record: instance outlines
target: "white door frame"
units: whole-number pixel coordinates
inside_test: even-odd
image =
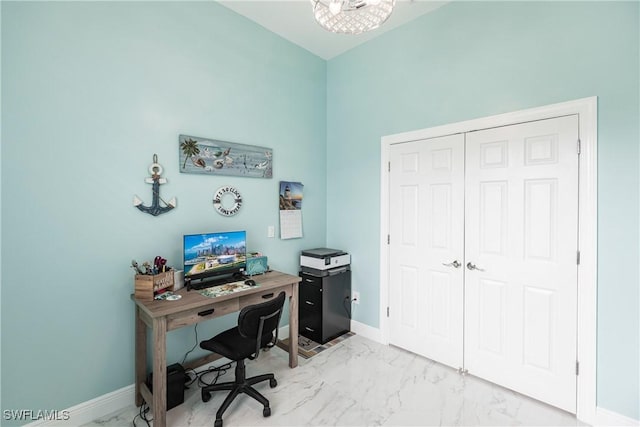
[[[579,237],[580,264],[578,270],[578,288],[577,355],[580,369],[577,378],[577,419],[593,425],[596,420],[596,352],[597,264],[597,96],[476,119],[381,137],[381,163],[380,242],[380,328],[382,343],[389,344],[389,327],[387,315],[390,288],[389,283],[389,248],[388,244],[389,224],[389,158],[391,145],[441,136],[575,114],[579,116],[580,159],[579,172]]]

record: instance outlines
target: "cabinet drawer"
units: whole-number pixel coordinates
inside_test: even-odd
[[[322,311],[322,289],[315,286],[302,283],[299,288],[299,305],[300,309],[305,309],[313,311]]]
[[[321,341],[322,335],[322,324],[321,313],[304,309],[299,310],[299,334],[308,338],[318,343],[322,342]]]
[[[172,330],[200,322],[204,319],[213,318],[234,312],[239,310],[239,306],[237,298],[225,301],[213,303],[209,305],[190,310],[185,311],[167,316],[167,330]]]
[[[280,292],[284,291],[287,297],[291,297],[291,286],[286,287],[264,290],[264,291],[249,295],[240,297],[239,302],[241,308],[251,305],[261,303],[272,299],[280,294]]]
[[[300,276],[302,280],[300,284],[301,288],[304,285],[312,285],[317,287],[320,288],[322,287],[322,279],[323,278],[310,275],[301,272]]]

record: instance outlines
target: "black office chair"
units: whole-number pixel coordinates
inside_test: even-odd
[[[251,378],[245,378],[245,359],[256,359],[261,349],[273,347],[277,341],[279,323],[285,299],[285,293],[281,292],[278,296],[269,301],[242,308],[238,318],[238,326],[221,333],[210,339],[200,343],[200,347],[221,355],[236,362],[235,375],[235,382],[230,382],[210,385],[201,389],[203,403],[209,401],[212,391],[231,390],[216,414],[215,427],[223,427],[222,415],[236,397],[243,392],[263,404],[263,417],[271,416],[271,411],[268,400],[251,386],[257,383],[268,380],[271,388],[278,386],[273,373],[256,376]]]

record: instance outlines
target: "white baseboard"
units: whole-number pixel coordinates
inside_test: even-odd
[[[372,327],[363,323],[353,320],[351,320],[351,331],[358,335],[362,336],[366,338],[379,343],[383,343],[382,340],[382,334],[380,329]]]
[[[377,328],[372,327],[363,323],[351,320],[350,326],[350,330],[356,334],[362,336],[375,342],[382,343],[381,336],[382,336],[381,331]],[[289,337],[289,325],[286,325],[279,328],[278,336],[280,340]]]
[[[74,406],[69,408],[65,411],[58,411],[57,418],[52,420],[40,419],[26,425],[28,427],[53,426],[77,426],[88,423],[92,421],[122,409],[130,405],[134,402],[135,387],[131,384],[122,388]]]
[[[627,427],[640,426],[640,420],[636,420],[631,418],[609,410],[598,407],[596,407],[595,426],[600,426],[615,427],[613,426]]]
[[[64,411],[57,411],[58,420],[47,420],[41,419],[25,425],[24,427],[40,427],[44,426],[59,427],[73,427],[82,425],[121,410],[135,403],[135,385],[131,384],[120,389],[103,395],[83,403],[74,406]],[[220,366],[232,362],[226,358],[221,358],[202,366],[198,368],[204,370],[211,366]]]

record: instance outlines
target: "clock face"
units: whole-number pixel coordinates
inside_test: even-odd
[[[215,194],[213,200],[214,207],[218,213],[224,216],[231,216],[236,214],[239,210],[242,204],[242,197],[238,190],[230,186],[223,186],[218,189]]]

